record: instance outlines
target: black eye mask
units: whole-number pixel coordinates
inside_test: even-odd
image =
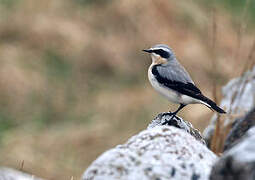
[[[162,58],[166,58],[166,59],[170,57],[169,53],[161,49],[155,49],[157,50],[152,50],[152,52],[157,54],[161,56]]]

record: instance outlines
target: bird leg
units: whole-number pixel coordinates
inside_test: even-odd
[[[169,125],[171,120],[175,117],[176,118],[180,120],[180,118],[175,115],[180,111],[180,110],[186,106],[187,105],[181,104],[180,104],[179,108],[174,112],[170,112],[168,113],[172,116],[170,120],[169,121],[165,121],[162,125],[164,125],[168,124]]]

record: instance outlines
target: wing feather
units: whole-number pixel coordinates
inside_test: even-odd
[[[191,79],[189,75],[186,71],[182,66],[177,67],[179,68],[169,67],[171,66],[154,65],[152,69],[152,73],[155,77],[159,83],[166,87],[176,91],[180,93],[200,100],[206,103],[205,105],[213,109],[219,113],[226,113],[224,110],[217,106],[217,104],[208,98],[203,95],[200,90],[196,87],[194,83]]]
[[[194,98],[201,99],[201,91],[197,88],[187,72],[186,72],[184,68],[172,68],[168,66],[155,65],[152,69],[152,72],[158,82],[166,87],[176,91],[182,94],[184,94],[190,96]]]

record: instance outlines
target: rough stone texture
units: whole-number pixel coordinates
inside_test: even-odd
[[[232,179],[239,180],[254,180],[255,178],[255,143],[254,145],[255,139],[255,127],[254,127],[249,130],[241,140],[241,142],[240,142],[224,153],[223,155],[214,166],[211,173],[210,178],[212,180],[234,180]]]
[[[178,127],[176,128],[182,129],[193,136],[194,137],[199,141],[204,144],[205,144],[205,140],[202,137],[199,131],[193,127],[191,123],[182,119],[183,118],[177,117],[178,118],[174,117],[172,119],[172,115],[168,112],[164,112],[166,113],[162,113],[158,114],[156,118],[152,120],[152,122],[148,125],[147,129],[153,128],[157,126],[162,126],[163,123],[167,121],[169,121],[168,125],[171,126]]]
[[[125,144],[116,147],[104,153],[97,159],[90,166],[85,172],[81,180],[101,180],[105,179],[110,180],[116,179],[121,180],[170,180],[168,179],[183,180],[187,179],[192,180],[204,180],[208,179],[211,168],[216,159],[216,155],[212,152],[204,145],[198,141],[192,136],[184,131],[175,127],[170,126],[158,126],[143,131],[129,139]]]
[[[236,78],[232,80],[225,86],[224,86],[222,90],[223,98],[221,102],[220,106],[225,108],[226,112],[233,114],[236,114],[243,115],[250,111],[254,106],[255,104],[255,65],[252,70],[247,72],[241,77]],[[211,122],[209,126],[204,130],[203,135],[203,136],[208,144],[209,144],[211,138],[215,128],[216,118],[217,120],[216,115],[214,115],[211,120]],[[226,125],[230,122],[228,118],[226,118],[224,122],[227,123],[224,125]]]
[[[24,173],[23,172],[8,168],[2,167],[0,169],[0,180],[44,180],[39,178],[38,178],[32,175]]]
[[[224,151],[230,148],[239,141],[242,136],[253,126],[255,125],[255,108],[249,112],[246,116],[242,118],[238,118],[235,123],[233,127],[227,137],[224,146]]]

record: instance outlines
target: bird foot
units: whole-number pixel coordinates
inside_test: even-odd
[[[170,120],[166,120],[163,124],[162,122],[162,125],[171,125],[171,123],[170,123],[173,118],[175,118],[179,120],[182,120],[177,116],[176,115],[176,114],[171,112],[167,113],[171,116]]]

